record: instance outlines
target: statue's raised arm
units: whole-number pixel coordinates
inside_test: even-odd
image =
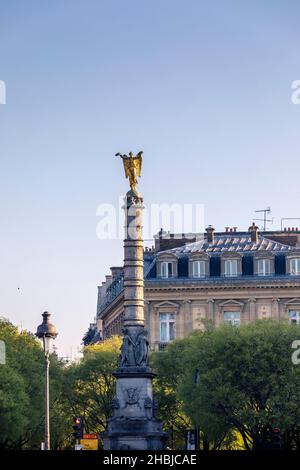
[[[120,156],[122,159],[126,178],[129,178],[130,187],[133,193],[138,197],[141,197],[136,189],[136,185],[139,183],[137,177],[141,177],[142,161],[142,156],[143,152],[141,150],[135,157],[132,152],[129,152],[129,155],[118,153],[114,156]]]

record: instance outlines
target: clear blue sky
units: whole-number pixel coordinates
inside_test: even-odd
[[[254,0],[243,1],[157,0],[148,1],[98,0],[8,1],[0,0],[0,78],[7,84],[7,105],[0,105],[0,215],[0,314],[27,329],[34,330],[44,309],[51,311],[60,334],[57,342],[60,354],[69,354],[71,346],[75,350],[95,313],[97,288],[110,268],[123,262],[122,241],[99,241],[96,236],[96,207],[103,202],[117,204],[118,198],[127,188],[120,163],[113,155],[117,151],[144,150],[143,178],[139,184],[146,203],[205,203],[205,221],[220,229],[227,225],[248,228],[255,210],[271,205],[274,218],[274,229],[280,225],[280,217],[299,217],[299,145],[300,106],[291,103],[291,82],[300,78],[300,5],[298,1]]]

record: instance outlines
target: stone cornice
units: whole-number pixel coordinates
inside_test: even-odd
[[[153,280],[145,280],[145,292],[159,292],[174,291],[178,292],[182,291],[186,292],[207,291],[211,292],[222,291],[224,292],[229,291],[258,290],[272,290],[270,289],[283,290],[300,289],[300,279],[294,280],[289,277],[284,279],[268,279],[268,283],[265,279],[258,279],[246,280],[240,279],[233,282],[229,279],[219,278],[218,282],[202,281],[195,283],[192,279],[186,279],[183,283],[179,278],[175,282],[170,279],[166,282],[159,279]],[[124,291],[121,291],[97,316],[98,319],[104,319],[124,300]]]
[[[242,290],[249,289],[254,290],[283,289],[300,289],[300,279],[296,282],[290,282],[293,280],[276,280],[275,279],[262,282],[260,280],[249,282],[241,280],[241,281],[232,283],[227,281],[211,283],[207,282],[203,283],[190,283],[170,282],[167,284],[155,282],[147,281],[145,285],[146,291],[200,291],[206,290],[213,291]]]

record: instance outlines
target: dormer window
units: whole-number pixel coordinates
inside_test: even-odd
[[[238,272],[238,260],[236,259],[226,259],[224,265],[225,270],[224,271],[225,276],[232,277],[233,277],[237,276]]]
[[[193,277],[197,278],[201,277],[205,277],[205,268],[206,262],[203,260],[195,260],[197,261],[193,261],[192,265],[193,269],[192,273]]]
[[[202,278],[209,277],[210,273],[210,258],[207,254],[199,252],[194,252],[189,258],[189,277],[192,278]]]
[[[263,276],[270,275],[271,273],[271,260],[269,259],[258,259],[258,266],[257,264],[258,269],[257,272],[259,276]]]
[[[290,274],[293,275],[300,275],[300,258],[292,258],[290,261]]]
[[[259,252],[254,255],[254,274],[258,276],[270,276],[275,274],[275,258],[273,254],[271,253],[265,253]]]
[[[164,261],[162,262],[161,263],[161,277],[166,278],[173,277],[173,263],[171,262]]]
[[[156,269],[156,274],[158,278],[166,279],[171,278],[177,278],[178,274],[178,260],[177,256],[173,253],[167,252],[163,252],[158,254],[157,258]]]

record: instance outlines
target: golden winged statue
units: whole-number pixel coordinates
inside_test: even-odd
[[[129,178],[130,187],[133,193],[138,197],[141,197],[136,189],[136,185],[139,183],[137,177],[141,177],[142,160],[142,156],[143,152],[141,150],[135,157],[132,152],[129,152],[129,155],[118,153],[114,156],[120,156],[122,159],[126,178]]]

